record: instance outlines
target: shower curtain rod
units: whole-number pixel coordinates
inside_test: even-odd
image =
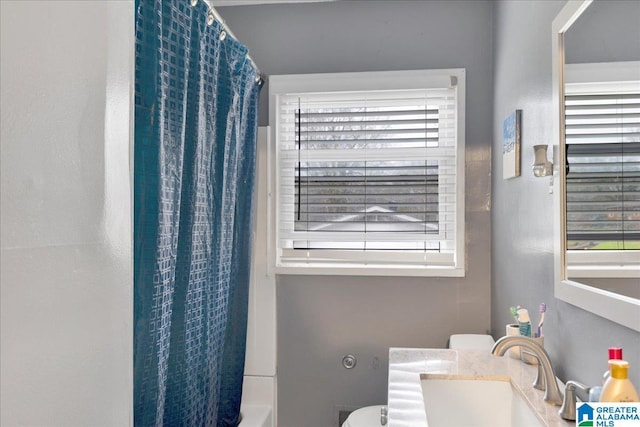
[[[202,0],[208,7],[210,11],[214,16],[217,21],[222,25],[227,33],[234,38],[238,40],[232,31],[228,27],[224,20],[217,11],[212,4],[212,0]],[[258,74],[258,78],[262,79],[261,71],[249,54],[247,54],[247,58],[251,63],[253,67]]]

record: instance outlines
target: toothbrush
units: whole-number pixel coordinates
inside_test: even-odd
[[[510,308],[510,312],[511,314],[514,318],[517,323],[518,321],[517,308],[515,306],[511,306]]]
[[[541,303],[539,307],[540,317],[540,319],[537,328],[537,332],[536,336],[541,338],[542,334],[542,329],[544,321],[544,317],[547,307],[545,303]]]
[[[527,337],[531,337],[531,324],[529,314],[527,309],[522,308],[518,308],[517,311],[520,335]]]

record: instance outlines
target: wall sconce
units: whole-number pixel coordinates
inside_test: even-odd
[[[534,163],[532,167],[533,171],[535,177],[542,177],[549,176],[553,174],[553,163],[548,160],[547,155],[547,149],[548,147],[545,143],[540,145],[533,145],[534,153]]]

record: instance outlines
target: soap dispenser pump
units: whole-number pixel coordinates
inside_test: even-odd
[[[618,347],[611,347],[609,348],[608,349],[608,360],[623,360],[623,355],[622,348]],[[603,377],[603,385],[610,376],[610,371],[609,369],[604,372]]]

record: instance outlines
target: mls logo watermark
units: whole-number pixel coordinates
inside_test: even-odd
[[[579,404],[576,409],[576,427],[636,427],[640,425],[640,403],[630,402],[590,402]]]

